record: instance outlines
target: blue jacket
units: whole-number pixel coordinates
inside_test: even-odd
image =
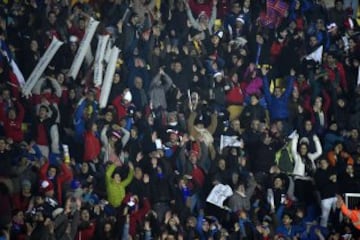
[[[278,98],[271,94],[269,86],[270,85],[268,80],[266,76],[264,76],[263,79],[263,86],[265,98],[267,102],[271,120],[284,120],[288,118],[289,117],[289,113],[288,106],[289,98],[292,92],[294,80],[294,77],[289,77],[287,87],[284,93]]]
[[[80,100],[78,105],[75,111],[74,117],[75,137],[76,141],[80,142],[83,141],[83,135],[85,131],[85,126],[86,120],[84,117],[84,112],[89,103],[88,102],[86,99],[82,99],[84,100]],[[92,117],[97,116],[98,109],[98,105],[96,101],[95,101],[91,103],[92,111],[91,115]]]

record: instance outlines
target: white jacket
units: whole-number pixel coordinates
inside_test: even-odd
[[[300,155],[297,150],[298,145],[299,135],[295,134],[294,138],[292,140],[291,146],[291,150],[295,164],[293,172],[294,176],[295,174],[295,179],[311,180],[311,177],[305,175],[305,165],[302,160]],[[322,147],[319,138],[315,135],[314,134],[313,139],[315,143],[316,151],[313,153],[308,153],[307,156],[311,161],[313,165],[314,169],[316,169],[316,166],[314,161],[322,154]]]

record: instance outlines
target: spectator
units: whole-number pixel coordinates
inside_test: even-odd
[[[357,136],[359,125],[359,90],[357,86],[359,59],[359,22],[355,16],[358,11],[355,1],[335,1],[331,7],[324,1],[249,1],[202,0],[176,1],[113,0],[105,1],[5,1],[0,4],[0,157],[1,161],[0,180],[7,185],[1,189],[0,236],[12,239],[159,239],[246,239],[332,239],[349,233],[354,238],[360,237],[348,218],[334,219],[326,202],[333,201],[337,186],[341,194],[359,191],[360,155]],[[234,194],[220,203],[225,209],[206,201],[214,184],[225,184]],[[111,81],[93,82],[92,75],[99,62]],[[99,97],[109,92],[109,100],[98,107]],[[114,61],[110,57],[115,46],[121,51]],[[108,42],[102,42],[102,35],[109,35]],[[321,196],[313,196],[316,187]]]
[[[274,93],[275,94],[271,95],[269,87],[269,83],[267,78],[267,74],[269,70],[264,67],[260,70],[262,71],[264,84],[263,85],[264,89],[264,93],[266,101],[267,101],[270,118],[271,121],[279,120],[283,121],[287,121],[288,117],[289,119],[289,114],[287,108],[287,103],[288,105],[290,95],[292,91],[295,73],[296,72],[292,69],[290,73],[290,77],[287,84],[288,84],[284,93],[281,92],[281,88],[279,87],[275,87],[274,89]]]
[[[296,134],[292,140],[291,146],[291,150],[295,164],[293,172],[295,181],[295,195],[299,202],[304,202],[308,204],[312,201],[313,197],[312,198],[314,189],[311,180],[313,177],[314,172],[316,168],[315,160],[322,155],[322,149],[320,141],[317,136],[312,136],[316,146],[316,152],[310,154],[308,150],[308,145],[307,141],[301,142],[298,146],[299,138],[298,134]]]
[[[106,181],[108,197],[109,203],[114,207],[119,207],[125,196],[125,187],[129,185],[133,177],[134,172],[132,164],[129,164],[129,169],[128,176],[124,179],[122,180],[120,173],[115,171],[116,167],[116,165],[114,164],[110,164],[106,170]]]
[[[314,177],[315,182],[321,198],[321,210],[322,212],[320,224],[323,227],[327,228],[330,212],[335,209],[335,205],[336,201],[335,194],[338,192],[337,175],[334,169],[330,167],[327,159],[325,158],[320,158],[319,163],[320,169],[317,170]]]

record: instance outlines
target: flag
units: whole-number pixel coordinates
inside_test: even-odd
[[[285,17],[286,12],[287,12],[289,7],[288,3],[283,0],[267,0],[266,3],[266,19],[262,21],[267,24],[265,25],[276,27],[279,25],[283,17]]]
[[[316,62],[320,63],[322,62],[323,46],[318,47],[315,51],[314,51],[308,55],[306,56],[306,60],[314,60]]]
[[[20,86],[22,86],[25,84],[25,80],[23,75],[18,67],[18,66],[14,60],[10,51],[5,41],[1,40],[1,50],[3,54],[7,59],[11,67],[11,69],[14,74],[15,75]]]
[[[284,17],[287,11],[289,6],[288,5],[284,0],[279,0],[274,2],[276,3],[273,6],[274,11],[279,15],[279,16]]]

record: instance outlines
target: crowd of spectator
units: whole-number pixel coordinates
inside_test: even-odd
[[[360,235],[359,213],[348,209],[343,199],[345,193],[360,193],[360,58],[358,1],[332,0],[40,0],[1,0],[0,8],[0,239],[32,240],[68,239],[85,240],[142,239],[183,240],[232,239],[290,240],[358,239]],[[109,45],[120,49],[108,99],[104,108],[99,106],[99,97],[104,88],[94,85],[94,56],[100,35],[109,35]],[[54,38],[64,42],[27,96],[13,63],[15,63],[27,81]],[[91,20],[99,21],[88,55],[75,79],[68,74]],[[219,201],[209,201],[214,195]],[[220,193],[213,189],[226,189]]]

